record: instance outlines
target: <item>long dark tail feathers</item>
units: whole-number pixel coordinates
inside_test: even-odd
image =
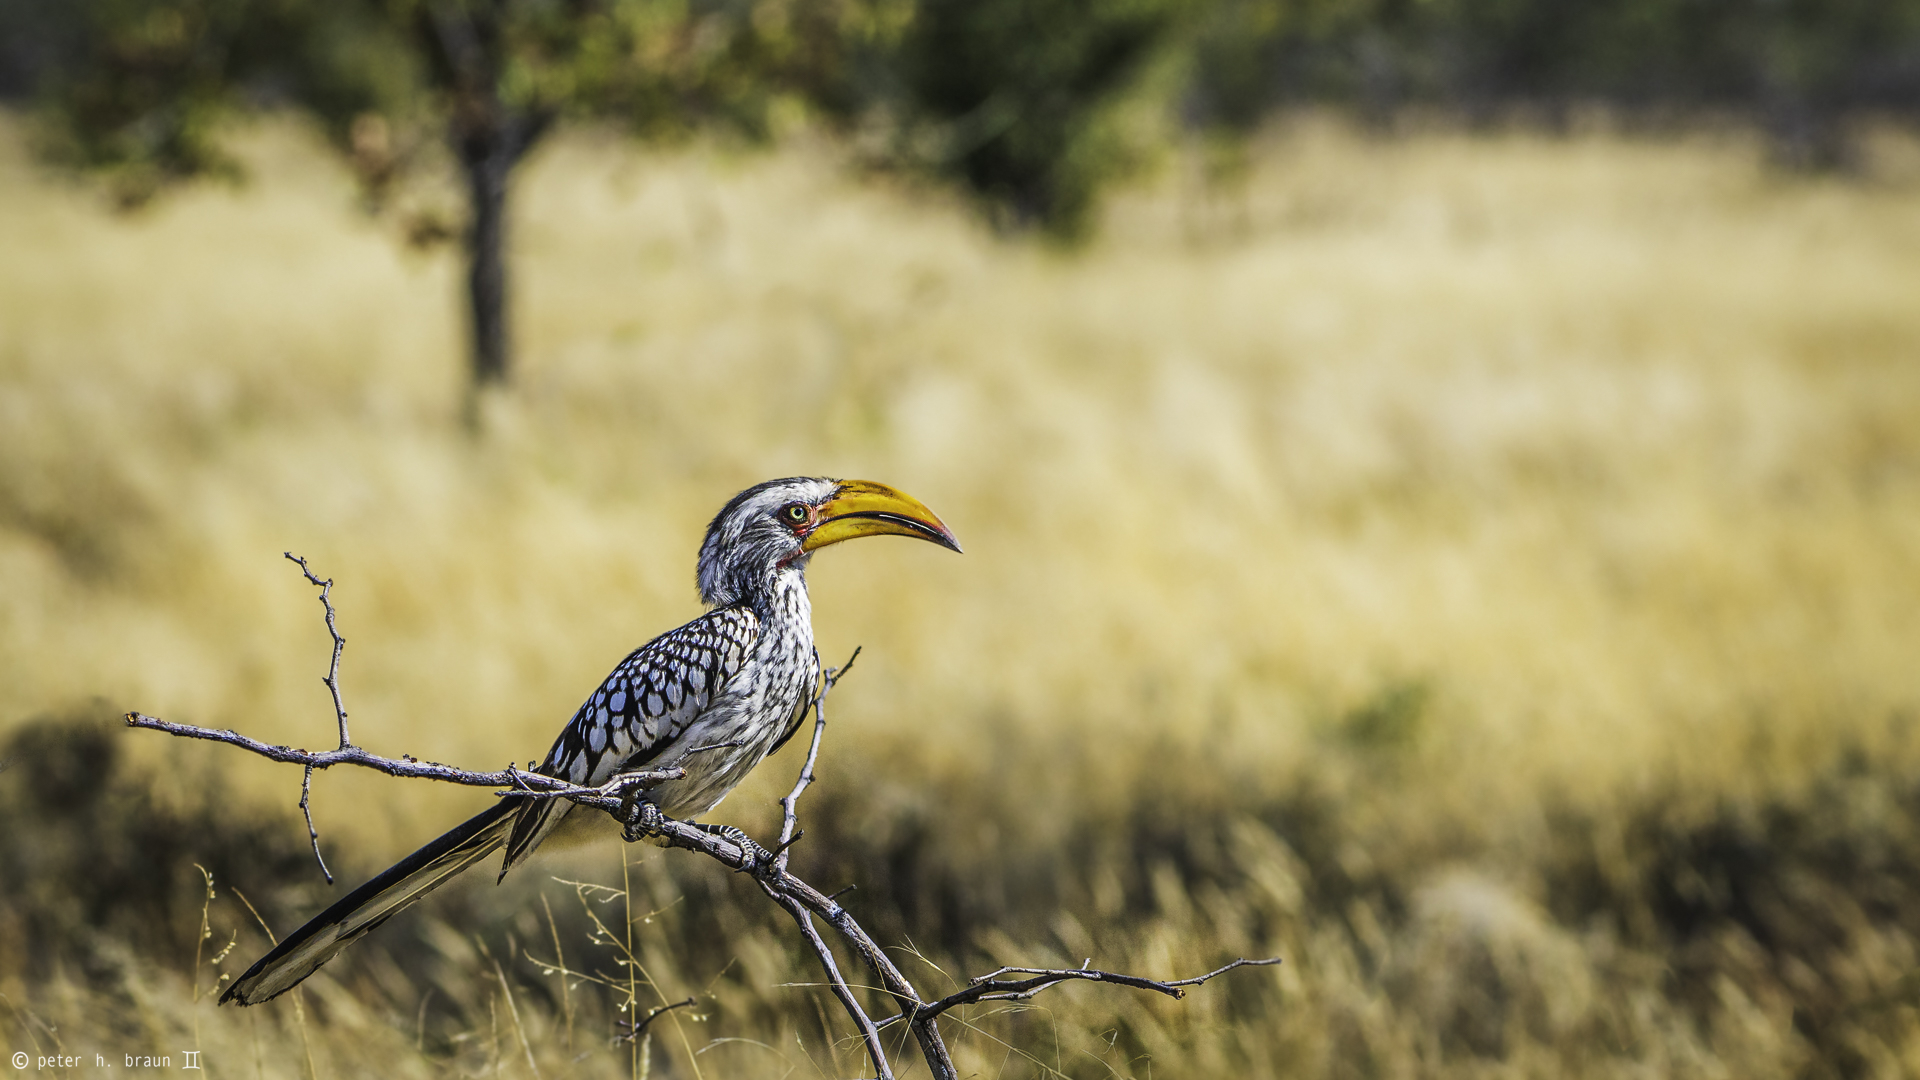
[[[499,874],[499,880],[503,880],[507,873],[522,861],[546,839],[575,805],[570,801],[554,798],[529,800],[514,820],[505,841],[506,850]]]
[[[265,1002],[294,987],[345,947],[453,877],[500,848],[512,830],[521,799],[507,798],[434,840],[353,891],[276,945],[228,988],[219,1001],[251,1005]]]

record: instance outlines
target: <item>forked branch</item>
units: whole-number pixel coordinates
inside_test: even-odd
[[[339,671],[345,643],[336,626],[336,612],[330,600],[330,592],[334,583],[332,578],[322,580],[311,571],[304,557],[284,552],[284,557],[298,565],[307,581],[320,588],[319,599],[325,610],[325,623],[333,643],[329,670],[323,681],[330,691],[338,724],[339,746],[344,749],[351,745],[348,727],[348,717],[339,683]]]
[[[160,731],[171,735],[226,743],[274,761],[323,770],[340,764],[366,767],[400,778],[434,780],[468,786],[508,788],[499,794],[576,797],[582,802],[606,793],[607,789],[584,787],[510,765],[499,772],[474,772],[405,755],[398,759],[383,757],[355,745],[319,752],[263,742],[227,729],[213,729],[167,721],[132,711],[124,716],[128,726]],[[622,774],[614,783],[621,788],[683,777],[681,769],[652,772]]]
[[[1023,967],[1003,967],[993,972],[972,978],[968,987],[921,1007],[916,1014],[916,1018],[931,1019],[957,1006],[986,1001],[1024,1001],[1051,987],[1067,981],[1093,981],[1160,992],[1176,999],[1184,997],[1186,987],[1200,985],[1231,970],[1246,966],[1267,966],[1282,963],[1280,958],[1249,960],[1242,957],[1202,975],[1178,980],[1154,980],[1136,976],[1091,969],[1089,959],[1080,969],[1050,969]],[[1022,974],[1032,976],[1025,979],[1011,980],[999,978],[1009,974]],[[881,1022],[885,1026],[906,1018],[900,1014]]]
[[[1178,998],[1193,987],[1240,967],[1279,964],[1280,959],[1239,959],[1198,977],[1164,981],[1092,969],[1089,962],[1078,969],[1004,967],[971,980],[967,987],[933,1001],[926,1000],[837,898],[846,888],[828,896],[788,871],[790,848],[804,834],[798,829],[797,802],[813,781],[826,723],[825,698],[860,655],[858,648],[841,667],[824,669],[811,706],[815,720],[808,753],[794,788],[782,800],[782,825],[777,845],[770,853],[737,832],[719,833],[664,816],[642,797],[650,786],[685,775],[680,768],[623,774],[598,787],[587,787],[513,766],[497,772],[474,772],[405,755],[395,760],[351,744],[339,684],[339,667],[344,645],[330,598],[332,579],[320,580],[302,558],[287,554],[319,588],[334,646],[326,683],[332,695],[341,743],[335,749],[318,752],[267,743],[231,731],[174,723],[131,711],[125,716],[128,726],[228,744],[278,762],[304,767],[301,803],[317,859],[320,851],[309,808],[312,770],[341,765],[371,768],[392,776],[496,788],[499,797],[561,798],[606,812],[625,825],[630,840],[644,837],[703,854],[730,868],[750,874],[761,889],[793,919],[827,975],[829,987],[854,1022],[879,1080],[892,1080],[895,1075],[879,1031],[892,1024],[907,1023],[935,1080],[957,1080],[957,1073],[939,1029],[939,1017],[954,1008],[986,1001],[1024,1001],[1052,986],[1069,981],[1091,981],[1154,991]],[[859,959],[897,1011],[885,1020],[873,1021],[845,977],[816,919],[832,928]]]

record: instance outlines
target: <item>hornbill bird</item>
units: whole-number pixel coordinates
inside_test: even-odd
[[[710,523],[698,555],[697,584],[709,612],[648,642],[624,659],[578,709],[535,771],[583,785],[600,786],[624,771],[684,769],[684,776],[648,788],[642,796],[667,817],[694,818],[711,810],[763,759],[799,730],[820,675],[804,573],[813,552],[843,540],[890,533],[916,537],[961,551],[951,531],[922,502],[875,482],[802,477],[763,482],[736,495]],[[267,1001],[298,984],[343,948],[465,869],[504,847],[501,878],[540,845],[574,806],[565,799],[508,796],[373,878],[283,940],[230,986],[220,999],[249,1005]]]

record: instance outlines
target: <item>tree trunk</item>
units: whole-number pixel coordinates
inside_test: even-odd
[[[462,155],[467,176],[471,217],[466,239],[470,325],[470,358],[474,386],[505,383],[510,369],[511,347],[509,332],[507,281],[504,250],[507,184],[515,158],[507,139],[496,136]]]

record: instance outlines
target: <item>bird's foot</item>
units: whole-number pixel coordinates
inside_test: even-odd
[[[773,866],[774,854],[752,839],[747,833],[735,826],[695,823],[697,827],[738,847],[741,853],[739,870],[757,875],[767,868]]]
[[[626,808],[622,819],[625,825],[624,836],[628,843],[637,842],[660,835],[662,824],[666,819],[662,811],[650,799],[633,799]]]

